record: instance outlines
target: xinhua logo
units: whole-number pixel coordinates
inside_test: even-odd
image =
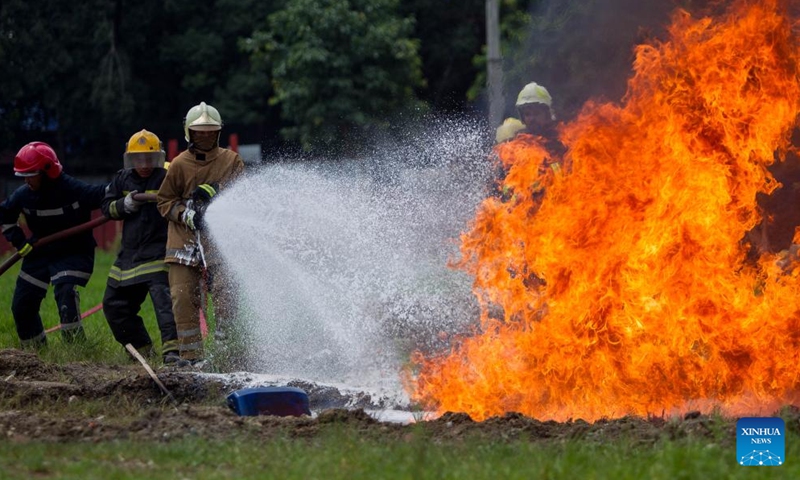
[[[749,417],[738,419],[737,424],[737,462],[743,466],[781,466],[785,461],[785,424],[782,418],[776,418],[772,417],[764,418]]]

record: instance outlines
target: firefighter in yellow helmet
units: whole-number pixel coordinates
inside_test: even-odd
[[[525,130],[525,126],[519,119],[509,117],[505,119],[503,123],[496,129],[495,144],[501,144],[505,142],[513,140],[519,132]]]
[[[219,140],[223,124],[219,111],[202,101],[187,112],[183,126],[188,149],[174,158],[158,193],[158,207],[161,214],[169,221],[166,258],[169,268],[169,279],[173,309],[177,326],[179,350],[183,366],[191,365],[200,368],[205,364],[199,314],[202,304],[204,275],[208,280],[214,306],[218,340],[224,331],[237,315],[236,288],[232,285],[233,279],[207,234],[204,215],[209,204],[244,171],[244,162],[236,152],[219,146]]]
[[[127,143],[123,159],[124,168],[117,173],[108,186],[101,209],[108,218],[122,221],[122,234],[120,250],[109,274],[103,302],[103,310],[110,328],[116,340],[123,346],[129,343],[146,356],[153,351],[152,342],[139,311],[148,293],[153,304],[161,338],[161,352],[165,364],[174,364],[179,360],[176,328],[169,289],[168,268],[164,261],[167,236],[167,222],[157,209],[155,197],[166,175],[164,151],[160,139],[153,133],[143,129],[133,134]],[[149,194],[153,200],[142,200],[138,194]]]

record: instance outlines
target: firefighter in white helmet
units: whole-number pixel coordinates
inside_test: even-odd
[[[525,126],[526,133],[545,136],[553,133],[556,117],[552,107],[552,97],[546,88],[534,82],[531,82],[524,86],[517,96],[516,107],[519,113],[521,121]]]
[[[539,169],[545,170],[549,166],[557,176],[562,174],[562,157],[566,149],[558,139],[556,128],[556,117],[552,105],[553,101],[550,94],[546,88],[532,81],[524,86],[517,97],[516,106],[525,129],[519,133],[531,135],[535,139],[526,139],[535,141],[544,146],[551,155]]]
[[[531,187],[535,197],[541,198],[546,180],[552,174],[561,176],[561,158],[565,149],[557,138],[555,115],[552,108],[552,97],[546,88],[535,82],[531,82],[524,86],[517,96],[516,106],[521,120],[508,117],[496,131],[494,153],[499,165],[494,184],[494,189],[503,202],[508,201],[514,197],[514,193],[504,180],[511,166],[517,162],[516,157],[521,156],[526,157],[526,145],[534,143],[544,147],[550,154],[539,167],[539,178]],[[511,141],[514,145],[504,145]]]
[[[152,132],[143,129],[133,134],[127,143],[123,159],[123,167],[108,185],[101,209],[108,218],[123,221],[120,250],[109,274],[103,302],[103,310],[110,328],[116,340],[122,345],[130,344],[144,355],[150,355],[153,350],[152,342],[139,311],[148,294],[152,301],[161,337],[161,348],[164,364],[174,364],[179,360],[176,327],[172,309],[168,277],[168,268],[164,261],[168,223],[158,211],[155,200],[137,200],[136,194],[151,194],[154,198],[166,175],[164,150],[160,139]]]
[[[510,117],[505,119],[503,123],[496,129],[495,144],[501,144],[505,142],[513,140],[519,132],[525,130],[525,125],[520,120]]]
[[[553,98],[545,87],[535,82],[531,82],[525,85],[519,93],[515,104],[522,122],[525,126],[524,130],[520,131],[515,140],[520,142],[523,149],[525,145],[535,144],[544,147],[548,154],[543,158],[538,166],[538,175],[529,187],[532,200],[532,206],[528,211],[529,215],[534,215],[542,205],[546,190],[556,179],[563,178],[564,172],[562,165],[565,148],[558,139],[556,128],[556,117],[553,107]],[[525,268],[522,273],[524,286],[531,289],[539,290],[546,284],[545,280],[534,272]],[[504,181],[501,188],[503,199],[507,201],[514,198],[514,192],[509,190]],[[503,145],[497,146],[499,156],[512,155],[517,151],[514,147],[505,152]],[[509,165],[515,162],[507,159],[504,164]]]
[[[199,319],[201,304],[204,273],[208,280],[214,306],[218,337],[237,314],[236,288],[232,285],[233,279],[207,235],[204,214],[209,204],[244,171],[244,162],[236,152],[218,146],[223,123],[218,110],[204,101],[187,111],[183,126],[188,149],[173,159],[158,193],[158,209],[169,222],[165,262],[169,263],[169,279],[173,308],[178,334],[178,346],[183,365],[189,364],[199,367],[204,365],[204,352]]]

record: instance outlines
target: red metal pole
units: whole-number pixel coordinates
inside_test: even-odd
[[[178,140],[174,139],[169,139],[167,147],[167,161],[171,161],[179,154],[178,147]]]
[[[229,146],[228,148],[233,151],[238,153],[238,145],[239,147],[238,134],[236,133],[230,133],[228,139]]]

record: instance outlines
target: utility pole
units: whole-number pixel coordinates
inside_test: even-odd
[[[487,85],[489,105],[489,124],[493,129],[501,124],[504,111],[503,81],[502,60],[500,48],[499,9],[499,0],[486,0],[486,21],[487,43]]]

